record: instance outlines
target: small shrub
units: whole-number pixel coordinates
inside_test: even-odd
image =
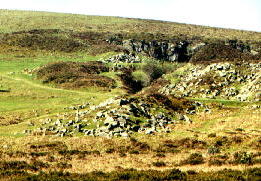
[[[156,148],[154,151],[157,153],[166,153],[166,150],[164,148],[160,146],[161,147]]]
[[[242,137],[237,136],[233,136],[235,137],[232,137],[231,141],[232,139],[232,143],[233,142],[238,144],[243,142],[243,141]]]
[[[128,155],[125,153],[119,153],[119,156],[122,157],[126,157]]]
[[[199,140],[194,138],[182,138],[184,139],[177,140],[177,144],[182,147],[185,148],[189,148],[193,149],[197,148],[202,149],[206,147],[207,145],[208,144],[204,141]]]
[[[221,159],[217,157],[212,157],[214,158],[210,158],[209,162],[208,160],[208,165],[213,166],[211,165],[220,166],[226,163],[226,160]]]
[[[192,175],[196,175],[197,173],[197,172],[193,170],[189,170],[188,169],[187,174]]]
[[[173,169],[169,171],[167,172],[169,172],[166,177],[161,180],[187,180],[186,175],[185,173],[178,169]]]
[[[119,153],[126,153],[132,148],[129,146],[120,146],[116,148],[116,151]]]
[[[163,144],[164,147],[173,148],[177,148],[178,146],[174,143],[167,143],[165,142],[164,146]]]
[[[90,152],[87,151],[87,152],[98,156],[101,155],[100,151],[96,150],[94,150]]]
[[[192,110],[196,108],[194,107],[196,106],[192,105],[192,102],[186,99],[182,98],[177,98],[173,96],[169,95],[167,96],[159,93],[155,93],[155,92],[147,95],[147,100],[152,103],[155,104],[159,104],[157,105],[162,106],[166,108],[166,109],[170,109],[178,112],[182,112],[186,110]]]
[[[145,72],[138,70],[140,71],[136,71],[132,73],[133,80],[138,81],[136,82],[140,82],[143,87],[146,87],[150,85],[150,78]]]
[[[170,147],[164,144],[165,145],[160,145],[159,147],[154,150],[157,154],[170,153],[179,153],[180,151],[180,150],[176,148],[176,145],[170,146]]]
[[[32,164],[33,166],[40,169],[43,168],[48,168],[50,165],[47,163],[45,163],[41,161],[34,161]]]
[[[137,143],[139,141],[133,137],[130,137],[131,144],[132,143]]]
[[[137,140],[134,138],[130,138],[131,143],[133,148],[137,150],[144,151],[151,149],[150,148],[150,147],[147,143],[143,142],[141,142]]]
[[[91,151],[87,151],[73,150],[62,150],[58,151],[59,154],[65,156],[80,155],[89,155],[93,154],[96,155],[100,155],[100,152],[97,150]]]
[[[202,155],[203,154],[198,153],[194,153],[190,155],[186,160],[182,161],[182,164],[188,164],[193,165],[202,164],[204,163],[204,159]]]
[[[56,160],[54,156],[48,156],[47,159],[47,161],[51,162],[55,162]]]
[[[82,153],[78,150],[61,150],[57,152],[61,155],[76,155]]]
[[[220,153],[220,148],[215,146],[212,146],[208,148],[208,154],[215,154]]]
[[[225,136],[221,137],[217,137],[215,144],[216,147],[221,146],[223,146],[229,144],[229,141],[227,137]]]
[[[212,138],[215,137],[216,137],[216,133],[211,133],[207,135],[209,136],[208,137]]]
[[[142,90],[143,88],[142,82],[138,81],[136,81],[132,75],[133,70],[127,69],[129,70],[124,70],[122,74],[118,76],[120,77],[125,89],[127,89],[129,93],[136,93]]]
[[[167,73],[168,72],[175,70],[177,67],[177,65],[175,64],[168,63],[156,61],[157,60],[150,60],[146,62],[146,63],[142,68],[143,72],[145,72],[148,76],[149,77],[151,82],[158,79],[158,78],[162,77],[162,75]]]
[[[223,154],[219,155],[217,155],[214,157],[221,159],[228,160],[229,159],[229,155],[225,154],[221,155]]]
[[[35,167],[34,167],[26,162],[24,161],[0,161],[0,171],[3,170],[35,170]]]
[[[116,152],[115,151],[115,149],[113,148],[108,148],[108,150],[107,148],[105,152],[109,154],[112,153]]]
[[[65,169],[72,168],[72,165],[68,163],[64,162],[60,162],[56,164],[56,167],[61,169]]]
[[[147,74],[150,78],[151,80],[155,80],[159,78],[165,73],[166,73],[166,69],[165,71],[161,63],[157,61],[153,60],[151,60],[147,62],[142,68],[143,71],[147,73]]]
[[[40,157],[45,156],[49,153],[47,152],[32,152],[29,154],[33,157]]]
[[[162,167],[166,166],[166,163],[162,161],[155,161],[157,162],[153,162],[152,165],[156,167]]]
[[[139,151],[137,150],[132,150],[128,152],[131,154],[139,154]]]
[[[79,154],[77,158],[82,160],[83,159],[87,158],[86,157],[86,155],[84,154]]]
[[[157,154],[154,156],[159,157],[161,158],[166,157],[166,155],[162,153],[155,153]]]
[[[234,130],[241,132],[243,132],[245,130],[241,128],[237,128]]]
[[[8,152],[7,155],[11,157],[26,157],[27,155],[27,153],[19,151],[15,151],[17,152]]]
[[[41,142],[30,145],[30,149],[38,150],[39,149],[57,150],[67,149],[66,148],[68,147],[65,145],[66,144],[60,141],[55,141],[57,142]]]
[[[253,155],[252,153],[242,152],[236,152],[234,155],[234,159],[233,163],[238,164],[246,164],[250,165],[253,164]]]

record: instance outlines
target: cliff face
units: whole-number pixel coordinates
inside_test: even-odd
[[[153,40],[154,41],[137,40],[131,39],[129,40],[116,41],[118,45],[122,45],[125,50],[130,53],[141,53],[151,57],[159,60],[163,60],[173,62],[187,62],[193,59],[194,60],[201,61],[201,59],[205,61],[209,61],[217,59],[222,60],[229,60],[233,61],[234,57],[241,60],[257,59],[259,55],[255,54],[255,57],[253,53],[254,51],[251,46],[240,41],[235,40],[231,40],[220,42],[221,41],[214,42],[210,42],[187,40],[175,42],[170,40],[168,41],[161,41]],[[198,60],[198,52],[200,52],[201,57]],[[214,47],[215,51],[211,51]],[[115,43],[114,41],[109,43]],[[234,56],[235,53],[238,56]],[[193,58],[194,55],[197,58]]]
[[[124,41],[123,42],[123,47],[130,51],[131,52],[144,53],[154,58],[161,60],[166,60],[174,62],[184,62],[189,60],[188,45],[190,44],[186,41],[183,41],[176,44],[167,42],[149,41],[151,42],[142,41],[126,40]]]

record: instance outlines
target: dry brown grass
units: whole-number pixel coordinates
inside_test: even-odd
[[[216,139],[220,138],[226,133],[217,132],[218,137],[211,138],[206,134],[192,133],[184,129],[193,129],[194,124],[190,125],[180,125],[180,128],[183,129],[183,135],[178,133],[171,135],[160,134],[152,137],[148,136],[137,137],[138,142],[143,143],[147,143],[150,147],[148,150],[142,151],[138,154],[131,154],[127,152],[125,156],[121,156],[120,151],[123,147],[125,148],[140,149],[133,147],[134,142],[128,139],[116,138],[110,139],[99,137],[80,137],[64,138],[41,136],[30,136],[18,138],[15,139],[2,137],[0,141],[1,145],[8,145],[4,148],[0,148],[4,153],[1,157],[2,160],[17,161],[26,161],[30,163],[35,159],[44,163],[48,163],[51,167],[47,170],[58,169],[56,164],[64,162],[73,166],[70,168],[64,168],[62,170],[74,173],[83,173],[95,171],[103,171],[108,172],[117,170],[135,168],[139,170],[147,170],[151,169],[158,170],[165,170],[174,168],[178,168],[184,171],[190,170],[207,172],[221,170],[225,168],[240,170],[247,168],[259,167],[261,164],[256,164],[248,166],[242,165],[232,165],[228,163],[218,166],[208,166],[208,160],[212,157],[207,152],[207,147],[198,145],[195,141],[196,147],[188,147],[180,141],[184,138],[191,140],[204,140],[208,145],[212,145]],[[242,137],[243,141],[242,143],[237,143],[235,142],[229,146],[223,145],[220,153],[229,155],[229,159],[233,158],[233,153],[240,150],[244,150],[249,143],[255,141],[256,137],[250,134],[249,137]],[[201,153],[206,161],[204,164],[194,165],[179,165],[192,153]],[[177,145],[179,152],[164,152],[165,157],[159,157],[155,156],[156,150],[166,143]],[[59,154],[59,150],[75,150],[74,154],[63,155]],[[247,148],[247,152],[257,153],[257,148],[252,146]],[[159,167],[154,166],[153,162],[164,162],[167,166]],[[82,151],[98,152],[101,154],[81,154]],[[37,155],[37,153],[45,153],[48,155],[38,156],[36,157],[31,155]],[[111,153],[107,153],[106,150],[111,149],[112,147],[115,151]],[[234,136],[227,135],[229,140],[233,140]],[[5,153],[14,153],[9,156]],[[179,126],[175,127],[178,131]],[[53,158],[53,162],[49,160]]]
[[[65,14],[55,13],[41,12],[19,11],[1,10],[1,14],[0,19],[2,20],[0,25],[2,33],[3,32],[25,31],[35,29],[51,29],[72,30],[82,32],[88,31],[97,32],[106,32],[110,30],[116,33],[125,33],[140,34],[140,32],[145,32],[154,35],[158,37],[176,36],[177,38],[181,38],[188,37],[197,39],[197,37],[202,37],[206,39],[232,39],[251,40],[261,41],[261,33],[246,31],[227,29],[216,28],[201,26],[177,23],[159,21],[149,20],[131,19],[111,17],[88,16],[80,15]],[[66,27],[64,24],[64,19],[66,19]],[[28,24],[28,18],[32,19]]]

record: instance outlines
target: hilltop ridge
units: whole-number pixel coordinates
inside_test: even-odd
[[[246,41],[248,40],[253,41],[260,41],[261,37],[261,33],[259,32],[217,28],[195,25],[161,21],[157,20],[148,20],[142,19],[126,18],[103,16],[92,16],[75,14],[55,13],[46,12],[26,11],[0,10],[0,33],[6,33],[22,31],[28,31],[34,29],[51,29],[70,30],[80,32],[88,31],[99,32],[129,33],[139,33],[143,32],[155,34],[164,34],[172,36],[175,35],[184,36],[188,36],[189,38],[196,37],[223,39],[238,39]]]

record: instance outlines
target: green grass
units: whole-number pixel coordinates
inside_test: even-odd
[[[0,16],[1,22],[0,26],[1,26],[0,32],[4,33],[8,32],[21,31],[35,29],[56,29],[80,31],[84,31],[92,29],[92,25],[97,29],[103,25],[115,25],[131,23],[134,23],[138,20],[125,19],[123,18],[109,17],[89,16],[73,14],[52,13],[46,12],[41,12],[21,11],[1,10],[1,14]],[[28,23],[22,23],[26,21]]]
[[[75,61],[79,62],[92,61],[100,59],[100,58],[104,57],[104,55],[96,56],[92,56],[84,54],[72,55],[67,54],[53,55],[55,56],[49,55],[41,55],[41,54],[35,57],[31,57],[17,58],[13,55],[13,58],[8,55],[6,55],[0,54],[0,73],[17,72],[23,71],[25,68],[29,69],[33,69],[51,62],[64,61]]]
[[[191,100],[198,101],[205,103],[217,103],[221,104],[225,106],[229,106],[236,107],[245,106],[249,104],[248,102],[244,102],[233,100],[217,99],[201,98],[190,98]]]
[[[34,119],[38,120],[43,117],[49,116],[53,114],[68,112],[64,108],[73,105],[81,104],[89,102],[90,103],[96,104],[116,95],[122,94],[122,92],[119,88],[115,89],[110,92],[99,88],[91,88],[80,90],[69,90],[57,88],[53,85],[47,84],[42,84],[41,81],[36,79],[34,75],[30,75],[23,73],[24,69],[34,69],[51,62],[64,61],[73,61],[82,62],[96,60],[109,55],[107,54],[96,56],[91,56],[80,52],[74,54],[56,53],[52,56],[48,52],[46,56],[43,52],[37,52],[35,57],[26,57],[16,58],[16,54],[9,56],[5,54],[0,54],[0,82],[1,90],[11,90],[8,92],[0,93],[0,115],[6,118],[1,120],[1,124],[7,124],[13,120],[18,119],[22,122]],[[13,131],[8,133],[10,130],[4,127],[0,132],[5,135],[13,134]],[[108,73],[109,77],[116,78],[116,75],[112,73]],[[20,126],[13,126],[18,128]]]
[[[193,65],[189,63],[185,64],[180,64],[182,63],[175,65],[176,66],[176,70],[165,75],[164,76],[165,79],[170,81],[171,84],[175,84],[180,82],[181,80],[182,79],[178,77],[184,75],[185,75],[189,69],[193,67]]]

